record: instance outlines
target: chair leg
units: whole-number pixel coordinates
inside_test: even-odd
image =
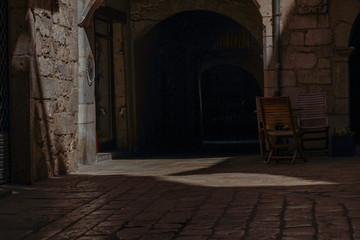
[[[304,156],[300,145],[299,147],[299,144],[297,144],[295,152],[296,151],[299,155],[301,159],[302,159],[304,163],[308,161],[307,160]]]
[[[327,155],[329,155],[329,130],[330,129],[326,128],[326,141]]]
[[[266,162],[264,163],[267,163],[269,165],[271,160],[272,154],[273,156],[274,151],[272,148],[271,150],[268,157]]]
[[[294,164],[295,162],[295,160],[297,156],[298,151],[297,148],[294,152],[294,154],[291,161],[291,164]]]
[[[264,155],[263,144],[263,137],[262,133],[259,132],[258,135],[259,139],[260,151],[262,159],[264,159]]]

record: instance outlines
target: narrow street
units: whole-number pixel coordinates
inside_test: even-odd
[[[11,195],[2,197],[0,204],[0,239],[92,239],[241,239],[334,239],[349,240],[360,239],[360,165],[359,156],[347,158],[334,158],[326,156],[309,157],[307,164],[299,161],[294,165],[284,162],[268,165],[263,164],[257,154],[248,156],[208,158],[135,159],[104,161],[91,165],[81,166],[77,173],[38,182],[31,186],[21,185],[2,185],[3,189],[12,191]]]

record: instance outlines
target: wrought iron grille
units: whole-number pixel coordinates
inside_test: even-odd
[[[2,0],[0,3],[0,184],[8,181],[10,176],[9,171],[9,71],[8,38],[8,7],[7,0]]]

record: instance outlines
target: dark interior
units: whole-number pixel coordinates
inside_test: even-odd
[[[216,13],[205,11],[191,11],[175,15],[159,23],[143,38],[136,42],[135,51],[138,60],[135,62],[137,78],[138,129],[138,145],[142,151],[190,150],[199,147],[206,140],[223,140],[256,139],[256,122],[254,113],[255,105],[255,97],[262,94],[261,87],[252,75],[244,69],[236,65],[237,60],[245,62],[252,57],[248,49],[218,49],[214,52],[213,46],[228,32],[237,32],[244,30],[242,26],[228,17]],[[233,119],[230,121],[209,121],[212,109],[215,105],[218,119]],[[249,41],[255,46],[257,55],[261,49],[252,37]],[[214,66],[204,71],[204,65],[211,60]],[[235,64],[224,64],[230,57]],[[201,101],[201,90],[204,94]],[[214,57],[219,61],[214,63]],[[257,70],[262,73],[262,68]]]
[[[359,108],[360,102],[360,48],[360,16],[359,14],[354,23],[350,40],[350,46],[353,46],[355,48],[354,52],[350,57],[349,65],[350,79],[350,122],[351,128],[356,134],[356,140],[359,144],[360,140],[360,112]]]

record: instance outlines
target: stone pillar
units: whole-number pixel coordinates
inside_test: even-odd
[[[95,84],[91,71],[95,71],[95,67],[93,63],[93,56],[88,37],[84,28],[79,27],[78,32],[78,42],[79,56],[78,77],[79,98],[78,113],[78,127],[79,131],[78,140],[78,147],[79,155],[78,153],[79,164],[83,164],[95,162],[97,149],[96,148],[96,120],[95,97]],[[78,0],[78,19],[81,19],[84,9],[89,7],[85,0]]]
[[[334,62],[333,67],[333,85],[335,96],[335,100],[333,108],[333,112],[332,121],[331,127],[336,128],[342,128],[349,122],[350,104],[349,81],[349,58],[355,49],[346,47],[337,47],[335,50]]]
[[[272,5],[263,3],[260,10],[262,14],[263,24],[264,28],[263,29],[263,55],[264,77],[264,96],[274,96],[275,92],[276,82],[274,60],[274,37],[273,33],[272,14]]]

